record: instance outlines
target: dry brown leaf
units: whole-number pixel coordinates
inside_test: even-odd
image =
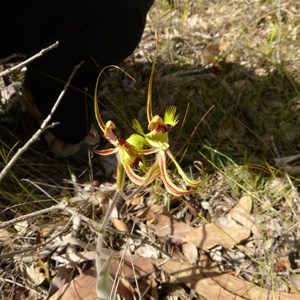
[[[188,264],[181,263],[173,260],[168,260],[162,267],[163,270],[170,275],[172,275],[173,281],[178,280],[182,282],[189,287],[195,290],[198,294],[206,299],[211,299],[218,300],[216,299],[228,300],[243,299],[225,290],[212,279],[216,275],[219,273],[215,272],[210,272],[209,275],[211,276],[206,276],[202,273],[201,268]]]
[[[145,258],[134,255],[130,256],[126,256],[121,271],[122,275],[126,277],[127,278],[132,278],[135,276],[146,276],[154,272],[155,272],[156,269],[154,264],[154,260],[153,260],[149,258]],[[116,258],[113,262],[111,268],[111,273],[115,275],[119,267],[120,262],[120,258]]]
[[[113,218],[112,220],[111,218],[112,225],[118,230],[122,232],[129,232],[128,226],[127,225],[124,221],[117,219]]]
[[[261,236],[260,230],[258,224],[257,226],[257,221],[255,217],[250,214],[250,213],[252,209],[252,200],[250,196],[243,196],[239,201],[237,205],[233,208],[230,210],[229,214],[235,221],[242,225],[246,228],[252,231],[253,235],[257,238]]]
[[[78,276],[62,287],[53,295],[48,300],[77,300],[81,299],[88,300],[97,299],[96,290],[96,269],[90,269]],[[156,268],[154,264],[154,260],[140,257],[134,255],[132,256],[126,256],[124,259],[124,263],[120,271],[119,268],[120,258],[115,258],[111,266],[110,274],[112,278],[116,278],[118,270],[125,278],[132,279],[135,275],[137,279],[141,276],[145,276],[155,272]],[[124,292],[125,294],[123,296],[126,298],[131,289],[130,290],[128,286],[124,286],[124,282],[119,286],[118,290],[120,293]]]
[[[227,249],[230,249],[243,240],[247,239],[250,235],[251,231],[245,227],[238,224],[228,216],[217,219],[218,224],[206,224],[197,228],[193,228],[185,223],[174,220],[172,216],[162,215],[156,215],[155,218],[156,222],[153,226],[158,236],[169,240],[174,243],[181,244],[185,242],[191,243],[202,249],[207,250],[216,246],[220,245]]]
[[[164,238],[169,240],[174,243],[179,244],[185,242],[185,238],[193,229],[192,227],[184,223],[175,220],[169,215],[164,215],[160,214],[162,215],[155,215],[155,219],[156,223],[152,226],[155,230],[158,237]]]
[[[133,287],[130,283],[129,280],[123,277],[121,277],[119,282],[118,289],[119,293],[122,295],[123,299],[127,300],[131,300],[135,298],[135,291]]]
[[[222,286],[225,289],[232,292],[233,294],[238,295],[245,299],[258,300],[256,299],[271,300],[300,300],[300,295],[292,294],[278,291],[268,290],[241,279],[229,274],[221,274],[212,279]]]
[[[138,211],[136,215],[136,218],[141,221],[146,221],[153,220],[156,213],[157,214],[161,214],[163,211],[165,207],[161,205],[153,204],[150,206],[145,208]]]
[[[198,258],[198,251],[197,247],[193,244],[189,243],[184,243],[182,246],[182,251],[184,256],[187,260],[188,262],[192,264],[196,262]]]
[[[82,300],[80,299],[88,300],[97,299],[96,288],[96,273],[94,269],[90,269],[76,277],[57,291],[56,293],[49,298],[49,300]]]
[[[293,294],[268,290],[260,287],[227,273],[221,273],[217,268],[209,269],[204,269],[200,267],[196,267],[190,264],[178,262],[173,260],[168,260],[162,267],[163,270],[188,286],[194,289],[198,294],[207,298],[208,299],[220,299],[224,300],[237,299],[243,299],[256,300],[260,299],[267,300],[300,300],[300,295]]]
[[[47,237],[49,236],[51,231],[53,231],[59,227],[60,226],[65,226],[65,224],[67,224],[69,219],[65,216],[60,216],[60,218],[59,219],[55,219],[50,222],[44,223],[46,224],[41,224],[40,229],[40,230],[42,237]]]
[[[8,243],[11,239],[11,234],[5,229],[0,229],[0,241],[6,243]]]
[[[250,235],[250,230],[242,226],[231,220],[229,224],[224,224],[224,221],[220,221],[221,225],[217,225],[210,223],[194,229],[187,235],[185,239],[187,242],[195,244],[198,247],[204,250],[207,250],[214,247],[219,245],[225,247],[223,248],[229,249],[233,248],[235,244],[237,244],[243,240],[247,239]]]

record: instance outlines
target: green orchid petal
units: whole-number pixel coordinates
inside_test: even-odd
[[[145,166],[144,166],[147,170],[145,178],[145,183],[143,184],[147,185],[149,184],[157,178],[160,174],[159,163],[157,157],[155,161],[150,168],[148,168]]]
[[[189,178],[182,169],[169,149],[166,149],[166,152],[170,159],[172,160],[176,167],[178,171],[178,172],[181,176],[185,182],[187,184],[191,186],[197,186],[201,184],[203,182],[200,180],[194,180]]]
[[[173,127],[178,123],[179,119],[179,115],[176,115],[176,108],[175,106],[171,106],[166,109],[164,116],[164,124],[168,124],[172,126]]]
[[[163,182],[168,192],[177,197],[183,196],[184,195],[199,192],[196,190],[185,190],[180,188],[173,183],[170,178],[167,172],[166,163],[165,151],[160,151],[158,154],[158,158],[161,176]]]
[[[164,150],[168,148],[169,148],[169,142],[168,133],[162,132],[163,131],[158,131],[158,132],[154,130],[149,133],[145,135],[145,137],[147,141],[151,146],[151,147],[160,149]]]
[[[133,134],[125,141],[127,142],[133,146],[136,150],[142,150],[145,146],[149,145],[148,144],[145,138],[142,136],[138,134]]]

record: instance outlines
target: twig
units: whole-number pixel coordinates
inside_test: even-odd
[[[21,216],[5,222],[0,223],[0,229],[3,228],[10,226],[18,222],[33,218],[37,216],[51,212],[57,210],[61,210],[66,208],[68,204],[67,203],[66,201],[62,201],[56,205],[50,207],[45,209],[42,209],[38,211],[24,215]]]
[[[7,75],[15,71],[16,70],[21,68],[28,64],[34,60],[40,57],[45,53],[53,49],[58,47],[59,43],[57,40],[56,42],[48,47],[43,49],[39,52],[36,54],[32,56],[28,59],[15,66],[12,67],[0,73],[0,77],[3,76]]]
[[[60,208],[61,203],[58,204],[53,207],[57,207],[48,211],[51,211],[57,209],[62,209],[66,212],[70,214],[74,218],[78,217],[88,224],[94,228],[94,231],[99,230],[101,230],[97,228],[100,228],[98,223],[95,221],[85,216],[80,213],[75,209],[70,207],[66,204],[64,207]],[[27,179],[22,180],[28,182],[29,182],[42,192],[48,197],[55,202],[57,202],[58,201],[54,198],[37,184]],[[61,201],[64,202],[66,201]]]
[[[81,66],[83,64],[83,60],[82,62],[75,66],[67,82],[64,87],[63,91],[60,94],[52,108],[49,114],[35,134],[32,136],[30,140],[28,140],[24,146],[20,148],[10,161],[7,164],[1,172],[0,175],[0,183],[7,173],[12,167],[24,152],[26,152],[33,143],[38,140],[40,135],[47,129],[47,125],[50,120],[52,117],[61,100],[65,94],[69,86],[72,79],[77,71]]]

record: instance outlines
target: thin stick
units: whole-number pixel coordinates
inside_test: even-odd
[[[12,67],[12,68],[7,69],[4,71],[0,73],[0,77],[3,76],[7,75],[15,71],[16,70],[21,68],[28,64],[34,60],[40,57],[45,53],[53,49],[58,47],[59,43],[57,40],[56,42],[48,47],[43,49],[39,52],[36,54],[32,56],[26,60],[17,65]]]
[[[62,201],[56,205],[50,207],[45,209],[42,209],[38,211],[24,215],[21,216],[5,222],[0,223],[0,229],[3,228],[10,226],[18,222],[33,218],[43,214],[46,214],[53,211],[65,209],[67,207],[68,203],[66,201]]]
[[[60,94],[52,108],[49,114],[35,134],[32,136],[30,140],[28,140],[24,146],[20,148],[10,161],[7,164],[1,172],[0,175],[0,182],[1,182],[8,172],[24,152],[26,152],[33,143],[38,140],[41,134],[47,129],[47,125],[66,92],[69,86],[71,81],[75,74],[81,66],[83,63],[83,61],[74,67],[74,68],[66,84],[65,85],[63,90]]]

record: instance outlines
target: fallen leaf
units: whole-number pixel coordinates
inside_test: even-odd
[[[202,249],[207,250],[216,246],[220,245],[227,249],[230,249],[243,240],[247,239],[250,235],[251,231],[245,227],[236,223],[230,216],[219,218],[215,221],[219,224],[213,224],[211,223],[202,225],[201,227],[195,228],[185,223],[176,221],[170,215],[155,215],[156,224],[152,226],[155,229],[157,236],[165,239],[177,244],[181,244],[185,242],[191,243]]]
[[[9,242],[10,240],[11,242],[11,234],[5,229],[0,229],[0,241],[5,243],[5,244]]]
[[[16,230],[17,230],[20,235],[24,235],[26,232],[29,225],[28,221],[26,220],[18,222],[14,225],[14,226]]]
[[[136,255],[147,258],[158,258],[159,253],[158,249],[157,249],[150,245],[144,244],[142,244],[136,248],[134,252],[135,252]]]
[[[198,251],[197,247],[193,244],[189,243],[184,243],[182,246],[182,251],[184,256],[188,261],[188,262],[192,264],[197,262],[198,256]]]
[[[209,299],[216,299],[229,300],[242,299],[255,300],[259,299],[270,300],[300,300],[300,295],[283,292],[268,290],[227,273],[222,273],[216,268],[206,269],[177,261],[169,260],[162,266],[162,269],[176,280],[181,281],[189,287],[194,289],[199,295]]]
[[[49,300],[78,300],[83,299],[88,300],[97,299],[96,288],[96,272],[94,269],[90,269],[76,277],[57,291],[56,293],[49,298]]]
[[[164,208],[164,206],[155,204],[152,204],[151,206],[141,209],[137,212],[136,217],[139,221],[146,221],[153,220],[155,215],[156,214],[160,214],[163,212]]]
[[[90,269],[79,275],[59,289],[58,291],[49,298],[49,300],[78,300],[82,299],[87,300],[97,299],[96,290],[96,269]],[[144,258],[137,256],[133,255],[131,256],[125,256],[123,264],[120,270],[120,263],[120,257],[115,257],[112,263],[110,273],[112,278],[115,278],[121,274],[125,278],[131,279],[134,277],[138,278],[151,274],[157,270],[154,264],[154,260],[148,258]],[[131,299],[125,296],[131,291],[128,287],[124,287],[121,281],[121,286],[118,287],[118,291],[122,293],[124,290],[125,294],[122,294],[126,299]]]
[[[224,226],[225,222],[219,220],[222,218],[218,219],[221,224],[218,225],[210,223],[194,229],[186,236],[185,240],[190,243],[192,243],[202,250],[207,250],[219,245],[227,249],[231,249],[232,248],[243,240],[247,239],[251,234],[250,230],[236,223],[235,221],[231,220],[230,223]]]
[[[239,201],[236,206],[231,209],[229,213],[230,216],[237,222],[242,225],[246,228],[252,231],[254,237],[256,238],[261,237],[261,233],[258,225],[257,224],[257,220],[254,216],[250,214],[252,209],[252,200],[250,196],[243,196]]]
[[[74,267],[75,266],[79,263],[90,260],[94,260],[95,258],[95,251],[79,251],[77,252],[69,253],[52,256],[52,259],[58,262],[63,265]]]
[[[113,218],[112,220],[111,218],[112,225],[118,230],[122,232],[129,232],[128,226],[127,225],[124,221],[117,219]]]
[[[170,275],[172,275],[172,281],[179,280],[180,281],[190,288],[194,289],[199,295],[206,299],[217,299],[228,300],[243,299],[229,292],[224,289],[212,279],[216,275],[218,275],[218,272],[210,272],[209,276],[205,276],[202,272],[201,267],[196,267],[190,264],[186,264],[176,261],[172,260],[168,260],[162,267],[163,270]]]
[[[131,256],[126,256],[124,260],[124,263],[121,270],[122,275],[126,277],[127,278],[132,278],[135,276],[146,276],[154,272],[155,272],[156,268],[154,264],[154,260],[150,258],[146,258],[140,257],[136,255],[129,255]],[[120,260],[120,258],[116,258],[112,264],[111,274],[116,274],[119,268]]]
[[[185,242],[185,238],[187,234],[191,232],[194,228],[190,226],[185,223],[176,221],[171,215],[156,214],[155,219],[156,223],[151,226],[155,229],[157,236],[163,238],[172,242],[173,243],[180,244],[184,242]]]

